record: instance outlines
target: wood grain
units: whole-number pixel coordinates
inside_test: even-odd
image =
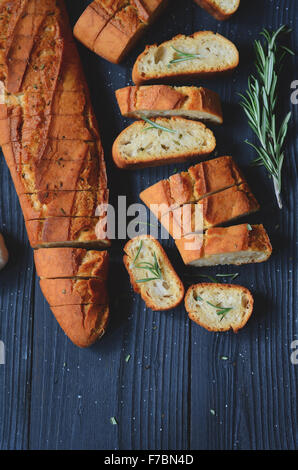
[[[225,125],[215,129],[217,140],[217,155],[232,155],[243,168],[249,182],[262,207],[261,211],[250,218],[249,223],[263,223],[268,230],[274,247],[274,254],[267,264],[213,269],[197,269],[184,267],[171,239],[162,243],[185,284],[198,281],[197,273],[239,272],[237,282],[253,290],[256,302],[254,313],[246,328],[237,334],[212,334],[189,322],[183,306],[172,312],[159,313],[148,310],[138,296],[132,292],[122,261],[122,252],[125,240],[115,241],[111,251],[110,295],[112,320],[108,332],[102,341],[88,350],[81,350],[73,346],[56,323],[42,295],[36,278],[19,205],[4,160],[0,159],[0,231],[4,233],[11,255],[10,263],[0,274],[0,338],[6,345],[6,366],[0,365],[0,428],[0,449],[141,449],[164,450],[188,449],[294,449],[297,445],[297,367],[290,363],[291,343],[297,336],[297,268],[295,232],[297,227],[296,191],[297,171],[296,167],[298,106],[292,106],[293,117],[287,146],[284,176],[284,210],[278,211],[274,201],[271,182],[263,169],[251,169],[248,164],[255,155],[243,140],[253,138],[239,104],[238,92],[245,91],[248,74],[252,71],[253,41],[264,26],[274,29],[284,22],[292,26],[291,47],[297,50],[298,35],[297,31],[298,15],[295,0],[276,2],[242,1],[240,11],[228,22],[219,23],[190,0],[171,0],[171,7],[146,33],[124,63],[118,66],[107,63],[81,45],[79,47],[104,145],[111,191],[111,202],[116,203],[118,195],[127,195],[127,204],[139,202],[138,192],[188,165],[178,165],[127,172],[116,169],[112,164],[111,147],[114,139],[130,121],[121,118],[114,95],[115,89],[131,84],[131,68],[135,59],[147,43],[161,42],[179,33],[189,34],[200,29],[215,30],[228,37],[239,46],[241,60],[239,69],[231,76],[198,83],[219,92],[223,99]],[[289,60],[280,91],[284,111],[288,110],[291,82],[296,79],[297,57]],[[66,1],[72,25],[90,1]],[[114,416],[118,424],[111,424],[110,418]]]

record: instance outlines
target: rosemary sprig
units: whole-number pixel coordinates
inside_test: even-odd
[[[228,308],[224,307],[220,307],[211,303],[212,302],[206,301],[205,301],[206,303],[216,309],[216,313],[218,316],[222,316],[222,317],[220,321],[224,320],[223,319],[227,314],[229,312],[234,308],[232,307]],[[204,299],[200,296],[196,296],[196,300],[203,301],[204,303]]]
[[[141,116],[142,119],[149,124],[150,124],[150,127],[147,127],[142,130],[145,131],[152,129],[156,129],[164,131],[171,133],[175,133],[178,131],[171,129],[170,129],[161,125],[160,125],[153,121],[149,119],[144,116]]]
[[[158,261],[155,252],[154,253],[154,263],[144,262],[143,262],[136,264],[137,258],[138,260],[143,245],[143,241],[141,241],[137,254],[133,262],[135,268],[139,269],[143,269],[147,270],[152,274],[152,278],[147,278],[141,279],[136,281],[136,283],[142,283],[152,281],[158,279],[162,279],[162,272],[158,263]]]
[[[172,47],[178,55],[178,58],[176,59],[171,60],[168,65],[169,66],[173,65],[171,64],[179,63],[185,61],[192,60],[198,58],[202,57],[201,56],[200,54],[191,53],[187,53],[178,49],[173,46]]]
[[[291,113],[288,113],[279,126],[276,119],[277,103],[277,92],[278,76],[282,68],[286,55],[290,54],[294,55],[293,51],[279,44],[278,40],[282,33],[288,33],[291,31],[285,26],[281,26],[277,31],[271,33],[264,29],[261,34],[265,39],[264,44],[259,40],[255,41],[256,66],[256,75],[251,75],[248,80],[248,89],[245,95],[241,94],[242,99],[241,104],[248,118],[249,124],[259,141],[259,146],[247,141],[246,142],[257,151],[258,157],[252,162],[258,165],[264,165],[272,177],[276,196],[279,208],[282,208],[281,194],[282,178],[282,167],[284,159],[283,145],[287,134]]]

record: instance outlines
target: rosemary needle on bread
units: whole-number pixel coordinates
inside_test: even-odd
[[[282,180],[282,167],[284,159],[283,145],[287,134],[291,113],[288,113],[281,123],[278,122],[277,115],[277,91],[278,77],[282,68],[286,55],[290,54],[294,55],[293,51],[284,46],[280,45],[279,40],[281,34],[291,32],[286,26],[282,26],[272,34],[265,29],[261,33],[265,40],[263,44],[260,40],[255,41],[256,66],[256,75],[251,75],[248,80],[248,89],[245,95],[241,94],[242,100],[240,104],[244,109],[250,126],[259,140],[259,146],[247,141],[245,141],[256,150],[258,157],[254,160],[254,164],[266,166],[265,167],[273,178],[274,189],[280,210],[282,207],[281,192]]]

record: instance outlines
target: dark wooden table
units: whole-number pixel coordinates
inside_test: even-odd
[[[253,137],[240,107],[238,93],[245,91],[248,74],[252,69],[254,41],[263,27],[274,29],[285,23],[294,28],[289,45],[297,51],[298,34],[297,29],[298,12],[296,0],[242,0],[239,12],[229,22],[217,22],[190,0],[170,0],[171,6],[155,25],[149,30],[125,63],[119,66],[109,64],[83,47],[79,47],[102,134],[108,168],[112,203],[116,201],[118,195],[128,195],[128,202],[139,202],[138,193],[145,187],[186,166],[180,165],[124,173],[114,168],[110,158],[112,141],[127,123],[120,117],[113,90],[131,83],[131,66],[146,44],[167,39],[179,33],[189,34],[202,28],[218,31],[232,40],[239,47],[241,60],[238,70],[231,76],[206,82],[198,81],[220,93],[224,104],[225,125],[215,130],[217,141],[217,155],[232,155],[243,168],[249,182],[262,207],[260,212],[246,220],[251,223],[263,223],[269,232],[274,249],[273,257],[265,264],[196,270],[184,268],[172,241],[165,241],[164,246],[185,283],[198,280],[197,273],[240,273],[237,282],[251,289],[255,297],[254,313],[247,326],[238,334],[212,334],[189,322],[183,306],[167,313],[154,313],[133,293],[121,260],[124,241],[117,241],[113,244],[110,283],[112,321],[108,332],[102,341],[88,350],[81,350],[72,345],[58,326],[40,290],[18,200],[4,160],[0,159],[0,231],[4,233],[10,253],[9,265],[0,273],[0,339],[5,343],[6,365],[0,365],[0,449],[294,449],[297,444],[297,378],[298,366],[291,363],[291,343],[297,338],[296,199],[296,169],[298,107],[290,104],[291,82],[298,78],[298,57],[288,59],[280,91],[283,113],[292,108],[291,130],[287,143],[283,187],[284,208],[280,212],[275,203],[271,182],[264,170],[251,168],[249,164],[255,153],[243,142]],[[68,0],[67,4],[72,24],[90,1]],[[110,417],[116,417],[118,425],[111,424]]]

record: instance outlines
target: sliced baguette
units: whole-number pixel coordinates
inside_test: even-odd
[[[141,168],[181,162],[200,156],[204,157],[210,154],[214,149],[216,145],[216,141],[212,132],[202,123],[177,117],[174,117],[169,119],[163,118],[152,119],[154,123],[174,132],[153,128],[144,121],[137,121],[124,130],[114,142],[112,153],[115,164],[120,168],[125,169]]]
[[[158,241],[150,236],[139,236],[129,241],[124,247],[125,255],[123,259],[126,268],[129,274],[131,283],[135,291],[140,294],[147,306],[153,310],[168,310],[176,307],[182,302],[184,295],[184,288],[181,281],[175,272],[165,252]],[[155,264],[156,260],[161,272],[161,279],[149,280],[155,277],[152,272],[145,268],[147,263]]]
[[[74,28],[74,36],[90,49],[102,57],[114,63],[119,63],[129,51],[137,41],[144,30],[151,23],[167,4],[167,0],[115,0],[111,1],[101,0],[96,0],[88,6],[79,19]]]
[[[223,120],[221,104],[218,94],[212,91],[202,87],[173,87],[165,85],[152,85],[150,86],[130,86],[116,91],[116,96],[121,113],[127,117],[140,119],[144,116],[150,119],[161,116],[166,117],[178,116],[191,119],[210,122],[217,124],[222,124]]]
[[[240,3],[240,0],[195,0],[196,3],[203,8],[215,18],[219,20],[225,20],[229,19],[231,15],[235,13],[239,7]]]
[[[85,305],[81,304],[79,305],[51,307],[51,309],[57,321],[65,333],[74,344],[82,348],[86,348],[90,346],[104,335],[107,328],[109,317],[109,307],[107,306],[91,304]]]
[[[238,66],[239,60],[239,54],[237,49],[233,43],[219,34],[208,31],[199,31],[190,36],[179,35],[168,41],[158,45],[147,46],[145,50],[137,59],[134,65],[132,74],[133,80],[137,86],[149,81],[164,81],[170,79],[184,79],[188,77],[202,77],[209,76],[232,70]],[[200,54],[200,56],[193,59],[172,63],[171,61],[182,58],[176,50],[189,54]]]
[[[98,251],[73,248],[53,248],[49,249],[40,249],[34,251],[34,259],[36,267],[37,275],[42,279],[73,278],[98,278],[103,280],[107,279],[108,272],[109,256],[108,251]]]
[[[192,285],[188,290],[185,297],[185,307],[191,320],[209,331],[218,332],[222,332],[232,330],[236,333],[243,328],[251,316],[253,310],[254,300],[252,295],[248,289],[238,285],[209,283],[202,283],[200,284]]]
[[[175,240],[176,245],[185,264],[198,267],[203,266],[228,265],[239,265],[251,263],[257,263],[266,261],[272,255],[272,247],[267,233],[262,224],[250,226],[245,224],[235,226],[227,227],[216,227],[208,229],[205,234],[192,234]]]
[[[188,171],[171,175],[168,180],[162,180],[151,186],[140,193],[140,198],[155,215],[159,219],[169,211],[185,204],[199,202],[202,198],[245,182],[244,178],[238,167],[230,156],[217,157],[218,158],[202,162],[189,168]]]

